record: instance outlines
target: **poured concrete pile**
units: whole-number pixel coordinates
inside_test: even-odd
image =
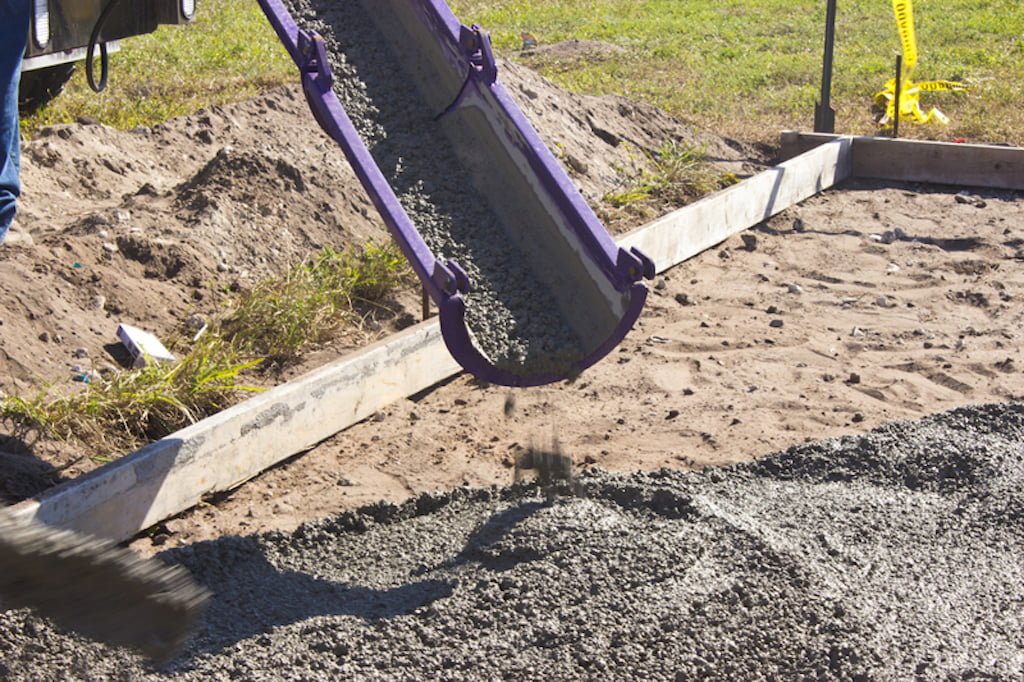
[[[319,32],[325,39],[335,80],[333,89],[404,209],[436,257],[443,262],[452,258],[464,268],[474,288],[466,297],[466,322],[478,349],[495,365],[513,373],[565,373],[582,357],[581,345],[550,291],[539,282],[524,259],[453,149],[453,142],[435,117],[444,106],[425,102],[418,85],[392,52],[388,41],[358,0],[289,0],[284,3],[302,27]]]
[[[581,478],[586,497],[547,500],[534,489],[468,490],[420,498],[402,506],[382,505],[282,534],[250,538],[231,537],[167,553],[166,559],[184,564],[217,595],[187,654],[159,673],[105,646],[56,633],[46,624],[19,611],[0,616],[1,677],[13,680],[60,679],[537,679],[694,679],[702,677],[870,679],[1021,678],[1024,667],[1024,406],[1002,405],[962,409],[914,423],[887,426],[868,435],[806,444],[746,465],[695,473],[664,472],[620,477],[592,471]]]

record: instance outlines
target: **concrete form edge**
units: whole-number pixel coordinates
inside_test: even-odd
[[[999,145],[972,144],[862,136],[858,137],[840,136],[831,134],[785,131],[781,138],[781,157],[785,159],[801,155],[818,146],[839,139],[852,139],[852,177],[900,182],[912,182],[992,189],[1024,191],[1024,148]]]
[[[627,248],[636,247],[654,260],[658,272],[662,272],[715,245],[743,230],[760,223],[782,211],[846,179],[851,173],[851,142],[849,138],[838,138],[808,151],[735,185],[668,214],[620,239],[620,246]]]
[[[18,517],[121,541],[156,523],[194,506],[208,493],[229,490],[291,456],[304,451],[378,411],[383,406],[427,388],[461,370],[447,352],[437,322],[429,320],[203,420],[90,473],[70,481],[11,508]]]
[[[437,321],[422,323],[257,396],[151,444],[127,456],[10,508],[14,514],[50,525],[121,541],[200,502],[205,495],[234,488],[274,465],[311,447],[368,417],[389,404],[430,387],[458,373],[461,369],[446,350]],[[682,209],[673,212],[621,238],[620,246],[637,247],[653,258],[660,273],[846,178],[850,173],[849,138],[832,141]]]

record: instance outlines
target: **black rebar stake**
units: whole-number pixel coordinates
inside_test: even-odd
[[[902,54],[896,56],[895,88],[894,93],[894,106],[893,129],[892,135],[893,139],[898,138],[899,134],[900,104],[900,98],[902,83],[901,75],[902,63]]]
[[[830,105],[830,97],[833,68],[833,58],[835,34],[836,6],[836,0],[827,0],[824,50],[822,80],[820,101],[815,105],[814,131],[818,133],[834,133],[835,123],[835,112]]]

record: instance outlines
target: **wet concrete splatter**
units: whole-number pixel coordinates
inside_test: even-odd
[[[169,552],[163,558],[186,566],[217,596],[186,654],[159,672],[102,645],[60,634],[22,611],[0,615],[1,674],[8,679],[567,679],[912,679],[1022,679],[1024,672],[1024,405],[967,407],[912,423],[891,424],[869,434],[800,445],[747,464],[695,473],[667,471],[627,476],[590,471],[579,478],[583,496],[548,499],[533,487],[457,491],[417,498],[404,505],[382,504],[302,527],[294,533],[223,539]]]

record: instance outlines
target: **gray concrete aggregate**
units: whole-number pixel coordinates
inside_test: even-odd
[[[439,106],[425,101],[416,82],[393,53],[388,40],[358,0],[285,0],[298,24],[324,36],[334,77],[334,91],[402,205],[435,256],[443,262],[451,259],[462,265],[474,287],[466,297],[466,323],[478,350],[495,365],[514,374],[567,373],[582,356],[581,341],[574,333],[551,292],[539,282],[527,261],[509,238],[507,231],[516,227],[503,225],[452,147],[459,138],[446,135],[443,123],[434,120]]]
[[[243,680],[568,680],[821,679],[825,680],[1024,679],[1024,405],[1004,404],[959,409],[916,422],[890,424],[867,434],[803,444],[749,463],[698,472],[663,471],[622,476],[591,469],[578,477],[579,495],[548,498],[532,485],[428,494],[401,505],[382,503],[283,533],[225,538],[166,552],[163,559],[186,566],[216,597],[184,655],[159,671],[108,647],[59,632],[22,610],[0,614],[0,677],[6,679]]]

